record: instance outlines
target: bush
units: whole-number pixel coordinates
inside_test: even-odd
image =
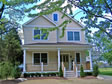
[[[6,61],[1,63],[0,64],[0,72],[1,78],[5,79],[4,78],[7,80],[8,77],[13,77],[14,76],[14,72],[13,72],[15,68],[11,62]]]
[[[50,72],[48,73],[24,73],[24,76],[25,78],[30,77],[41,77],[42,74],[44,77],[54,76],[58,75],[58,72]]]
[[[92,76],[93,74],[93,72],[85,72],[85,76]]]
[[[62,68],[60,65],[59,76],[59,77],[63,77],[63,73]]]
[[[94,65],[93,68],[93,76],[97,76],[99,74],[98,65]]]
[[[19,65],[15,65],[15,68],[13,70],[13,77],[15,78],[19,78],[21,75],[21,69],[17,66]]]
[[[81,64],[80,71],[80,77],[84,77],[85,75],[83,68],[83,66]]]

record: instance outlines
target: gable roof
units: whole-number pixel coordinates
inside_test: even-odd
[[[75,19],[71,17],[71,16],[66,13],[65,12],[66,16],[67,16],[76,23],[83,28],[84,28],[84,25],[83,25]],[[42,15],[42,17],[43,17],[51,23],[55,25],[56,27],[57,25],[57,24],[45,15]],[[41,16],[37,16],[33,18],[23,24],[23,26],[25,26],[31,22]],[[61,13],[65,13],[63,12],[61,11]],[[59,12],[60,12],[60,11],[59,10]]]
[[[83,26],[80,22],[73,18],[69,15],[66,13],[65,12],[66,16],[67,16],[80,26],[83,28],[84,28],[84,24]],[[64,13],[62,10],[61,13]]]
[[[39,17],[41,16],[36,16],[36,17],[33,18],[23,24],[23,26],[25,26],[33,21]],[[58,25],[50,19],[44,15],[42,15],[42,17],[43,17],[51,23],[55,25],[56,26]]]

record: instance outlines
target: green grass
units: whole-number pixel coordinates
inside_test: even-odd
[[[99,68],[100,75],[107,75],[112,76],[112,68]]]

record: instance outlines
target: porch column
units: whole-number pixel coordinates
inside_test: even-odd
[[[23,54],[24,52],[23,59],[23,72],[26,72],[26,49],[24,49]]]
[[[58,72],[60,68],[60,49],[58,49]]]
[[[91,48],[89,51],[90,63],[90,70],[93,70],[93,67],[91,54]]]

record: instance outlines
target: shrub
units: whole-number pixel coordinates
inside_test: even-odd
[[[63,73],[62,68],[60,65],[59,76],[59,77],[63,77]]]
[[[7,61],[0,63],[0,72],[1,78],[5,78],[7,80],[8,77],[13,77],[14,75],[14,70],[15,68],[11,62]]]
[[[93,72],[85,72],[85,76],[92,76],[93,74]]]
[[[80,71],[80,77],[84,77],[85,75],[83,68],[83,66],[81,64]]]
[[[97,76],[99,74],[98,65],[94,65],[93,68],[93,76]]]
[[[21,75],[21,70],[18,66],[18,64],[14,66],[16,67],[13,69],[13,77],[15,78],[19,78]]]

